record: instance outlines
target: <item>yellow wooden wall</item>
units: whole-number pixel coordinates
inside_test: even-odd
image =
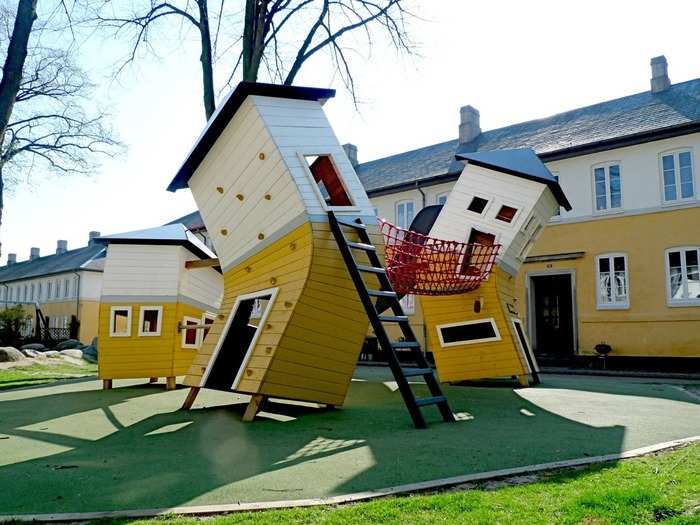
[[[513,309],[514,287],[514,278],[496,267],[490,277],[477,289],[469,293],[447,296],[428,296],[420,297],[428,330],[429,344],[434,356],[439,377],[442,382],[453,382],[462,380],[524,375],[529,372],[513,336],[511,317],[517,317],[508,310],[507,302]],[[436,325],[492,318],[494,318],[502,339],[498,341],[452,346],[441,348],[437,332]],[[482,307],[479,313],[474,312],[474,302],[482,298]]]

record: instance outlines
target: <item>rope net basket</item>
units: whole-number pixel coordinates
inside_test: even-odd
[[[395,291],[400,294],[435,295],[448,295],[464,293],[476,289],[489,276],[501,245],[470,244],[433,238],[419,233],[400,228],[384,220],[379,220],[380,229],[384,237],[385,245],[385,264],[387,275]]]

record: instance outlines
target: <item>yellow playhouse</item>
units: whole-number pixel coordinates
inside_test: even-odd
[[[103,237],[98,240],[107,245],[99,319],[99,333],[98,374],[105,388],[111,388],[113,379],[148,378],[152,381],[164,376],[168,390],[174,388],[176,376],[184,374],[191,364],[211,323],[215,320],[220,303],[223,286],[221,274],[214,267],[197,265],[198,261],[212,259],[215,255],[180,223],[156,228]]]

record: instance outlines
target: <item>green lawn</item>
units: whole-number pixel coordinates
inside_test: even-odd
[[[90,376],[97,374],[97,365],[91,363],[85,362],[85,364],[79,365],[67,362],[62,359],[49,359],[26,366],[22,366],[5,369],[0,369],[0,390],[4,389],[31,386],[47,383],[63,379]]]
[[[368,524],[372,523],[409,524],[582,524],[589,525],[620,524],[661,524],[674,525],[700,524],[700,443],[674,451],[623,462],[540,475],[536,482],[506,486],[502,483],[487,483],[476,485],[470,490],[455,490],[438,494],[400,497],[344,506],[234,514],[208,519],[175,517],[136,521],[122,521],[131,525],[154,524],[246,524]]]

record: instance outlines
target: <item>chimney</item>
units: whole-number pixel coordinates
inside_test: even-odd
[[[17,256],[16,253],[9,253],[7,257],[7,264],[8,266],[14,264],[16,264],[17,260]]]
[[[467,106],[460,107],[459,143],[463,144],[469,143],[481,134],[480,121],[480,115],[478,110],[468,104]]]
[[[650,63],[652,72],[651,83],[651,93],[659,93],[665,91],[671,84],[668,74],[668,64],[664,55],[660,55],[652,58]]]
[[[56,253],[57,255],[65,253],[67,250],[67,240],[58,240],[57,242]]]
[[[354,169],[358,164],[358,150],[357,146],[353,144],[347,143],[342,146],[351,164]]]
[[[88,246],[93,246],[95,243],[95,239],[101,236],[100,232],[98,231],[90,231],[89,234],[89,239]]]
[[[32,247],[30,248],[30,252],[29,261],[34,260],[40,257],[40,248],[36,247]]]

